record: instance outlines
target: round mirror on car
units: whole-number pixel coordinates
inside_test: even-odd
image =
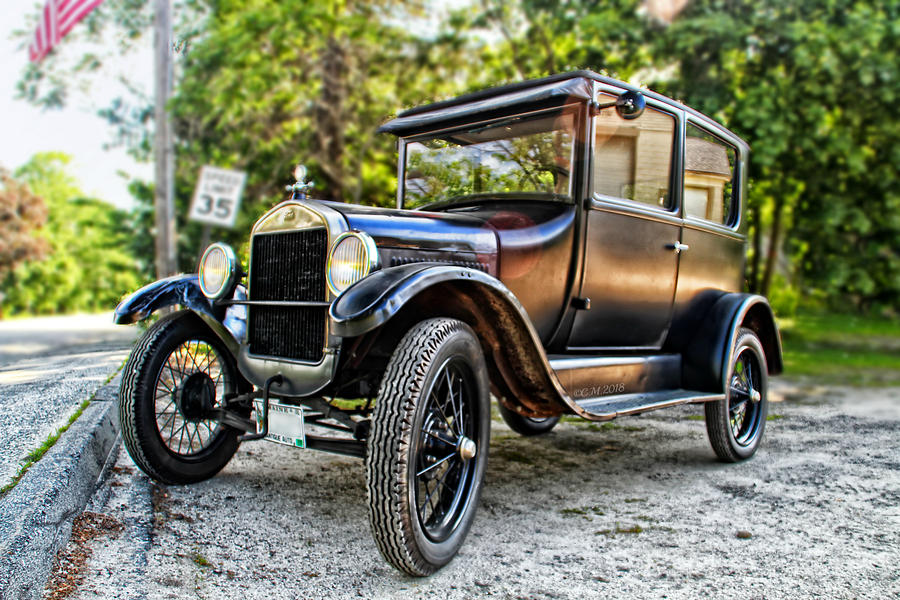
[[[626,91],[616,98],[615,106],[617,114],[624,119],[629,120],[635,119],[641,116],[646,106],[646,102],[644,97],[639,91]]]

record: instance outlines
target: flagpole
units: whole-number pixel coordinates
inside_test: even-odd
[[[171,0],[156,0],[155,37],[155,153],[155,192],[154,196],[156,235],[156,271],[159,279],[176,273],[177,269],[174,194],[174,145],[171,120],[166,105],[171,95],[173,85],[172,46],[172,21]]]

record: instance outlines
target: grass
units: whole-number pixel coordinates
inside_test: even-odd
[[[780,321],[784,349],[785,375],[811,377],[822,383],[862,386],[881,386],[900,385],[900,322],[883,318],[851,315],[801,313],[797,317]]]
[[[564,508],[559,511],[563,517],[596,515],[601,516],[605,514],[601,507],[597,505],[589,506],[569,508]]]
[[[595,532],[595,535],[605,535],[603,536],[613,537],[617,534],[639,534],[644,532],[644,528],[637,524],[627,527],[623,527],[617,522],[614,529],[603,529]]]
[[[213,564],[203,555],[199,552],[195,552],[191,558],[196,565],[200,567],[209,567]]]

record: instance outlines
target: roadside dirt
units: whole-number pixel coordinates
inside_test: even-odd
[[[382,561],[369,533],[362,461],[259,442],[244,445],[230,465],[216,478],[195,486],[163,487],[150,482],[132,464],[125,451],[89,509],[125,525],[122,533],[85,538],[88,559],[66,581],[78,583],[67,598],[439,598],[443,600],[470,598],[536,599],[553,598],[899,598],[900,590],[900,389],[816,388],[778,380],[775,384],[764,446],[752,460],[735,466],[717,463],[707,441],[701,407],[687,407],[616,420],[607,426],[565,421],[546,437],[521,438],[495,419],[485,491],[475,524],[459,556],[438,574],[421,580],[400,575]]]

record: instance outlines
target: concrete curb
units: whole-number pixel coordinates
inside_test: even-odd
[[[40,461],[33,465],[19,483],[0,502],[0,522],[4,523],[4,536],[0,541],[0,600],[40,599],[42,595],[58,551],[66,546],[70,537],[73,519],[81,513],[95,491],[98,480],[112,452],[119,442],[116,403],[120,372],[112,381],[97,390],[91,403]]]

